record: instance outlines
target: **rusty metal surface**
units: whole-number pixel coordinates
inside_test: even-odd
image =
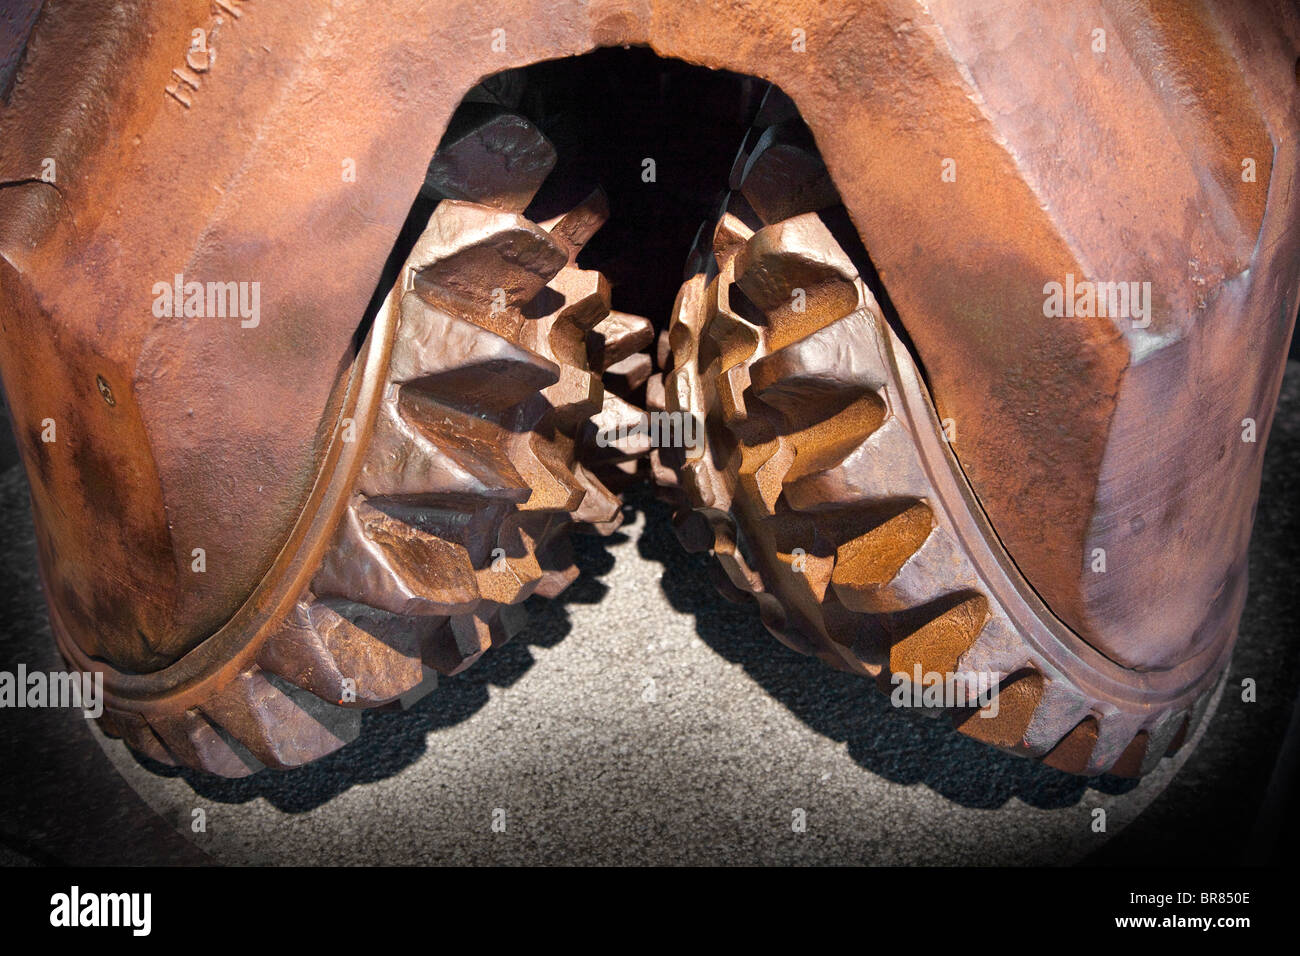
[[[661,55],[774,80],[796,103],[918,356],[940,417],[955,423],[954,451],[1000,542],[1053,613],[1109,660],[1136,670],[1168,670],[1222,643],[1239,613],[1251,514],[1300,278],[1298,165],[1300,16],[1289,3],[929,4],[867,0],[830,7],[795,1],[736,13],[730,5],[628,2],[507,4],[305,3],[47,2],[0,120],[0,369],[31,482],[51,602],[77,647],[140,673],[167,666],[228,624],[276,562],[318,481],[353,359],[356,331],[456,103],[483,75],[604,45],[649,44]],[[1149,325],[1109,317],[1044,315],[1047,286],[1071,281],[1151,283]],[[157,287],[180,275],[184,281],[259,283],[258,316],[156,315]],[[41,441],[45,421],[56,422],[59,441]],[[1097,549],[1105,550],[1107,572],[1090,571]],[[206,571],[193,572],[194,548],[204,550]],[[1254,422],[1255,442],[1241,441],[1244,419]]]
[[[713,233],[713,266],[685,283],[668,333],[673,363],[664,380],[665,408],[705,423],[706,441],[681,453],[659,452],[692,512],[678,511],[679,532],[688,548],[712,552],[726,576],[723,590],[756,602],[765,625],[788,646],[877,681],[885,690],[936,685],[944,675],[966,675],[950,700],[937,695],[929,706],[971,736],[1073,773],[1140,775],[1186,738],[1207,705],[1236,634],[1227,630],[1206,651],[1140,683],[1056,621],[1029,590],[987,526],[951,454],[911,359],[884,319],[877,302],[816,211],[753,227],[725,212]],[[995,712],[982,713],[994,687],[1000,702]]]
[[[89,658],[55,612],[56,635],[68,660],[102,673],[110,699],[103,726],[152,758],[234,778],[267,767],[288,769],[328,754],[356,736],[360,707],[409,706],[436,686],[437,674],[456,674],[520,629],[523,601],[534,594],[553,598],[577,576],[567,534],[573,521],[610,532],[621,522],[620,501],[575,459],[579,431],[604,403],[602,383],[589,362],[588,333],[609,316],[609,287],[602,274],[575,266],[576,253],[603,221],[604,196],[598,191],[575,209],[540,227],[521,216],[550,167],[517,162],[523,145],[532,155],[549,153],[551,144],[520,117],[503,133],[497,120],[478,118],[473,142],[491,136],[495,148],[476,157],[471,169],[438,176],[439,187],[482,202],[448,199],[434,207],[377,318],[347,392],[317,488],[276,567],[230,623],[172,665],[141,676]],[[461,154],[455,139],[434,168]],[[628,325],[646,324],[640,317],[622,316]]]
[[[43,4],[43,0],[13,0],[0,10],[0,101],[6,99],[15,79],[30,34]]]

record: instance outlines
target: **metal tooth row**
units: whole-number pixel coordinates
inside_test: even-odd
[[[718,231],[718,274],[700,295],[701,276],[684,287],[675,321],[674,368],[665,381],[666,407],[724,425],[735,446],[722,467],[711,449],[687,458],[680,484],[704,516],[713,539],[708,543],[735,589],[755,595],[765,620],[786,642],[868,674],[909,673],[918,661],[925,671],[997,671],[1032,689],[1033,706],[1007,711],[1003,720],[965,719],[959,726],[968,733],[1075,773],[1148,771],[1188,721],[1187,713],[1130,712],[1089,698],[1021,639],[996,599],[985,590],[934,498],[909,429],[892,411],[883,319],[855,273],[837,274],[857,287],[854,297],[826,287],[843,265],[832,256],[805,254],[809,243],[834,244],[816,216],[808,215],[760,230],[737,252],[731,240],[741,229],[725,218]],[[883,622],[884,635],[875,646],[863,643],[853,627],[831,630],[817,606],[830,603]],[[738,316],[727,295],[733,287],[764,309],[763,322]],[[806,312],[782,314],[781,308],[792,290],[808,282]],[[760,555],[752,565],[736,545],[746,529]],[[803,543],[802,569],[793,571],[795,541]],[[836,266],[825,280],[810,283],[829,262]]]
[[[124,739],[132,748],[160,762],[170,765],[182,765],[228,777],[242,777],[261,767],[294,767],[336,749],[354,737],[359,727],[359,712],[330,707],[319,699],[255,665],[235,676],[223,689],[200,706],[172,714],[150,716],[106,710],[100,721],[106,732]]]
[[[688,549],[713,551],[725,575],[723,591],[755,598],[764,621],[784,642],[850,670],[882,679],[921,664],[923,671],[994,672],[1003,675],[998,718],[954,714],[960,731],[1073,773],[1144,774],[1190,733],[1210,700],[1207,690],[1190,709],[1125,708],[1087,695],[1020,636],[994,595],[988,594],[936,500],[908,424],[894,412],[889,333],[873,297],[816,212],[806,212],[763,226],[764,217],[792,212],[765,197],[777,188],[766,173],[752,186],[749,178],[766,169],[761,152],[779,142],[789,148],[770,168],[793,165],[812,184],[811,163],[791,153],[793,137],[762,134],[750,154],[739,157],[731,194],[713,232],[710,256],[696,254],[697,273],[682,286],[666,338],[673,366],[661,383],[663,408],[693,414],[706,428],[711,447],[684,454],[680,468],[655,460],[696,511],[678,516],[679,535]],[[834,203],[810,188],[814,208]]]
[[[227,776],[300,765],[334,751],[357,734],[361,707],[408,706],[435,687],[437,676],[457,673],[519,631],[527,596],[557,596],[577,575],[567,535],[574,522],[610,531],[622,520],[619,500],[575,457],[588,422],[609,406],[599,374],[626,357],[634,317],[611,314],[608,284],[600,274],[576,267],[577,253],[608,215],[599,189],[566,214],[539,226],[521,216],[554,164],[554,149],[526,120],[496,111],[479,111],[474,125],[450,134],[431,167],[425,190],[441,200],[414,246],[390,302],[400,313],[385,392],[353,495],[328,552],[292,613],[260,647],[255,664],[197,707],[164,716],[108,713],[104,727],[153,758]],[[614,318],[596,350],[592,330]]]

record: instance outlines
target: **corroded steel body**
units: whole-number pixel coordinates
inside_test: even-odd
[[[46,589],[64,651],[128,677],[174,673],[159,694],[181,700],[197,682],[229,678],[292,607],[334,539],[365,454],[340,440],[340,422],[361,422],[360,445],[375,439],[390,349],[362,321],[454,108],[483,75],[605,46],[646,43],[663,56],[770,79],[793,98],[911,343],[940,420],[952,423],[951,449],[989,530],[1048,618],[1140,684],[1229,647],[1245,596],[1245,558],[1262,458],[1296,308],[1300,263],[1300,14],[1288,3],[974,4],[869,0],[832,5],[792,2],[755,7],[626,0],[486,4],[183,2],[45,2],[0,113],[0,371],[30,480]],[[1119,317],[1087,304],[1086,283],[1118,283],[1137,291]]]

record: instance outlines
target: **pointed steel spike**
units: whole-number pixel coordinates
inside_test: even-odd
[[[525,436],[526,451],[517,459],[518,466],[530,483],[532,493],[528,500],[519,506],[521,511],[547,511],[570,512],[579,506],[585,492],[573,474],[570,465],[561,451],[553,443],[537,440],[538,435]]]
[[[655,343],[655,355],[657,367],[664,372],[670,370],[672,362],[672,348],[668,328],[663,328],[657,336]]]
[[[760,229],[733,260],[737,284],[744,294],[767,318],[767,348],[776,351],[843,318],[861,307],[866,300],[852,263],[835,245],[828,246],[822,238],[827,232],[816,216],[805,216]]]
[[[970,590],[962,592],[950,592],[939,599],[907,609],[909,613],[896,615],[882,623],[891,636],[888,658],[891,673],[914,674],[918,665],[922,674],[954,674],[975,672],[959,672],[958,663],[989,619],[989,603],[984,596]],[[956,704],[965,706],[979,688],[962,682],[963,697]],[[990,689],[998,684],[996,676],[987,672],[984,676]]]
[[[373,499],[370,503],[391,517],[425,534],[459,546],[468,554],[470,564],[476,567],[486,561],[498,531],[513,510],[513,503],[458,495],[443,496],[426,494],[412,497]]]
[[[512,561],[497,560],[476,572],[480,591],[486,602],[511,604],[524,601],[534,593],[543,573],[529,554],[523,559]]]
[[[1031,666],[1032,655],[1015,627],[998,608],[993,608],[990,617],[971,646],[962,656],[958,663],[957,670],[965,672],[1011,675]]]
[[[666,411],[666,394],[663,374],[657,373],[650,376],[646,382],[645,404],[648,411]]]
[[[1098,732],[1095,744],[1085,772],[1089,777],[1108,772],[1127,752],[1148,716],[1143,713],[1122,712],[1112,707],[1102,707],[1098,716]],[[1133,761],[1140,768],[1142,754]]]
[[[1098,732],[1097,718],[1093,715],[1087,715],[1053,746],[1041,759],[1044,764],[1067,773],[1078,774],[1084,773],[1090,762],[1092,753],[1095,748]]]
[[[603,274],[570,266],[560,272],[525,313],[532,319],[523,331],[523,341],[537,352],[557,361],[582,368],[588,368],[588,339],[591,328],[601,322],[610,312],[610,287]],[[546,311],[547,315],[532,315],[534,309]]]
[[[1150,737],[1146,730],[1142,729],[1135,733],[1120,755],[1113,763],[1107,773],[1121,778],[1135,779],[1143,775],[1143,768],[1149,754]]]
[[[750,385],[750,365],[739,363],[724,369],[714,384],[717,390],[718,406],[724,420],[735,429],[741,426],[749,419],[744,396]]]
[[[610,390],[605,390],[600,412],[592,417],[584,427],[582,437],[582,459],[589,463],[605,463],[644,456],[649,450],[649,418],[645,412],[629,403]]]
[[[963,733],[973,738],[1006,750],[1028,754],[1025,737],[1041,701],[1045,681],[1041,673],[1032,668],[1026,668],[1003,676],[998,685],[996,711],[991,707],[960,713],[956,718],[957,727]],[[993,673],[967,670],[966,673]]]
[[[734,258],[754,234],[754,230],[737,216],[727,211],[718,221],[713,233],[712,248],[715,259],[721,266]]]
[[[1165,755],[1184,724],[1186,717],[1185,712],[1163,712],[1147,729],[1148,739],[1139,774],[1144,775],[1154,769]]]
[[[870,581],[858,576],[867,573],[865,569],[877,563],[868,556],[866,563],[837,560],[836,571],[833,577],[837,595],[842,603],[854,610],[870,613],[887,613],[923,606],[953,593],[979,590],[980,581],[964,554],[942,526],[934,525],[923,542],[890,574],[887,562],[879,565],[880,573],[888,575],[884,581]],[[840,549],[840,555],[846,552],[846,546]]]
[[[609,218],[608,199],[603,189],[598,186],[583,200],[561,216],[542,224],[568,253],[570,265],[575,261],[579,252]]]
[[[887,416],[883,401],[874,392],[864,392],[844,404],[844,394],[817,402],[805,395],[796,402],[790,393],[777,393],[781,400],[778,410],[781,416],[784,439],[796,449],[796,457],[783,482],[789,485],[808,475],[824,473],[840,464],[861,446],[862,437],[877,432]]]
[[[598,376],[582,368],[566,364],[561,367],[561,380],[541,392],[552,407],[549,418],[551,425],[566,434],[575,434],[582,426],[602,409],[605,395],[604,384]]]
[[[603,534],[611,533],[622,522],[622,503],[619,497],[613,493],[589,470],[580,463],[574,469],[575,475],[584,488],[586,493],[580,506],[573,514],[573,521],[588,524],[598,529]]]
[[[610,288],[608,280],[601,272],[594,270],[584,270],[569,266],[559,272],[548,286],[562,295],[564,302],[557,315],[557,319],[565,322],[585,333],[605,319],[610,311]]]
[[[567,532],[559,531],[548,536],[537,548],[538,559],[543,569],[543,575],[535,593],[543,597],[550,598],[556,597],[581,574],[575,563],[571,542]]]
[[[923,545],[934,531],[933,515],[925,503],[913,502],[895,513],[884,516],[867,531],[849,538],[837,547],[836,565],[832,580],[838,600],[851,610],[867,613],[890,610],[888,596],[880,593]],[[838,539],[845,535],[846,529],[832,535]]]
[[[688,460],[681,470],[681,483],[691,500],[698,502],[702,508],[724,511],[730,507],[734,496],[733,483],[723,471],[713,465],[708,454],[693,460]]]
[[[523,601],[534,592],[543,574],[536,555],[537,541],[549,526],[549,516],[544,517],[535,512],[513,512],[502,521],[488,562],[476,572],[480,590],[485,600],[497,604],[511,604]]]
[[[1045,675],[1040,701],[1033,718],[1024,735],[1024,741],[1029,753],[1036,756],[1048,753],[1061,744],[1091,713],[1091,704],[1076,687],[1072,686],[1067,680]],[[1066,756],[1076,757],[1083,741],[1075,739],[1057,755],[1063,760]],[[1086,753],[1090,756],[1096,732],[1088,736]],[[1086,756],[1079,769],[1067,772],[1080,772],[1087,767]]]
[[[475,613],[455,616],[449,619],[445,627],[441,628],[425,651],[425,659],[429,666],[444,676],[450,676],[465,670],[492,646],[492,630],[488,616],[490,612],[486,608]]]
[[[720,371],[725,372],[732,368],[743,367],[746,384],[749,377],[749,365],[743,363],[758,351],[762,338],[761,332],[752,324],[729,310],[719,309],[712,316],[703,334],[713,343],[720,358]]]

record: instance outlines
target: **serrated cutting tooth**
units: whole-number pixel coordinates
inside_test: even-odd
[[[871,431],[861,443],[838,462],[823,470],[806,473],[787,483],[784,489],[786,500],[796,510],[811,512],[838,507],[841,502],[854,501],[864,508],[877,507],[891,502],[919,500],[931,490],[920,463],[911,452],[912,438],[899,420],[891,417],[880,427]]]
[[[372,434],[371,445],[358,477],[357,492],[369,497],[427,494],[461,495],[518,502],[526,501],[531,491],[510,460],[505,448],[510,433],[496,424],[429,400],[417,393],[407,396],[399,403],[383,403]]]
[[[236,677],[225,689],[202,706],[203,714],[219,725],[265,766],[280,769],[296,767],[337,750],[354,737],[359,724],[359,713],[338,708],[327,711],[328,706],[310,694],[296,695],[288,685],[275,686],[261,670],[255,668]],[[332,729],[322,720],[351,722],[346,730],[337,725]]]
[[[249,761],[234,748],[212,723],[195,709],[181,713],[153,717],[153,729],[183,764],[211,773],[230,778],[247,776],[264,766],[260,761]]]
[[[523,306],[537,295],[568,262],[568,253],[546,231],[518,215],[475,204],[445,200],[435,209],[425,230],[415,244],[406,262],[417,292],[491,328],[494,317]]]
[[[333,549],[327,554],[313,580],[312,591],[320,597],[339,597],[399,614],[450,616],[470,612],[480,599],[471,559],[463,546],[426,533],[362,500],[347,509]]]
[[[654,328],[648,318],[614,310],[593,326],[587,338],[588,355],[591,368],[600,372],[605,372],[617,364],[643,352],[654,341]]]
[[[335,705],[378,706],[398,699],[422,683],[426,676],[421,660],[421,646],[439,626],[441,618],[400,616],[358,603],[332,599],[304,602],[259,651],[258,664],[263,668]]]
[[[424,191],[434,196],[483,204],[511,212],[522,213],[556,164],[556,154],[553,146],[532,123],[520,115],[486,106],[477,105],[460,112],[444,137],[426,173]]]
[[[425,392],[444,404],[476,413],[484,409],[504,411],[560,379],[557,364],[495,332],[446,310],[410,291],[402,299],[402,325],[411,327],[395,341],[390,368],[391,380]]]
[[[655,475],[664,472],[665,493],[680,506],[673,523],[688,550],[712,550],[724,597],[757,600],[763,621],[784,643],[846,669],[886,681],[895,674],[963,675],[960,701],[943,703],[963,733],[1075,773],[1141,773],[1189,735],[1193,722],[1184,705],[1156,711],[1137,697],[1122,703],[1090,689],[1110,678],[1076,675],[1094,666],[1091,651],[1049,656],[1043,650],[1065,630],[1041,610],[971,498],[904,346],[898,341],[855,265],[826,226],[847,222],[803,128],[773,100],[774,127],[749,138],[736,165],[736,193],[723,200],[718,221],[701,231],[667,331],[662,380],[651,378],[646,400],[696,417],[704,441],[699,447],[651,456]]]
[[[800,121],[793,119],[778,123],[764,130],[749,154],[739,179],[738,190],[765,222],[777,222],[807,211],[813,211],[836,205],[839,201],[837,192],[810,136]]]

